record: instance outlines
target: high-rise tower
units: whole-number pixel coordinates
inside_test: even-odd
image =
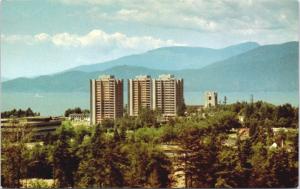
[[[90,98],[91,124],[101,123],[103,120],[108,119],[114,120],[119,117],[123,117],[123,80],[114,79],[116,78],[111,75],[103,75],[98,79],[94,79],[90,80]]]
[[[152,108],[158,110],[160,110],[163,116],[166,117],[173,117],[177,115],[177,113],[178,109],[182,107],[184,102],[183,91],[183,79],[181,79],[177,80],[174,76],[175,75],[168,74],[166,75],[160,75],[158,79],[153,79],[152,84]]]
[[[137,116],[142,108],[152,109],[152,105],[152,92],[151,94],[152,88],[152,81],[150,76],[146,75],[135,76],[137,77],[134,79],[129,79],[128,82],[128,107],[129,115],[132,116]]]

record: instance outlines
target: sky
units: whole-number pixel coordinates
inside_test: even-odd
[[[6,78],[27,77],[56,73],[76,66],[103,62],[128,55],[142,53],[155,48],[170,46],[196,46],[214,48],[221,48],[231,45],[249,41],[257,42],[262,45],[292,41],[298,41],[298,2],[293,0],[187,0],[62,0],[1,0],[1,76]]]

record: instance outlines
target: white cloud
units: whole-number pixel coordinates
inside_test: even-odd
[[[149,36],[128,36],[122,33],[117,32],[110,34],[103,31],[99,29],[95,29],[84,35],[72,34],[68,32],[51,35],[45,33],[41,33],[34,35],[1,35],[2,41],[8,43],[23,43],[29,45],[39,44],[44,43],[50,43],[58,47],[75,48],[95,48],[103,50],[110,50],[112,51],[117,49],[143,51],[155,48],[166,46],[183,45],[179,44],[172,40],[164,40],[156,38]]]
[[[49,62],[42,64],[55,65],[48,69],[52,70],[72,67],[84,64],[98,63],[133,54],[143,53],[144,52],[156,48],[167,46],[181,45],[172,40],[164,40],[150,36],[129,36],[123,33],[118,32],[112,33],[107,33],[99,29],[95,29],[85,34],[81,35],[67,32],[54,34],[40,33],[32,35],[9,35],[1,34],[1,41],[4,49],[12,48],[16,49],[15,53],[32,52],[21,58],[27,61],[18,62],[22,66],[21,62],[33,63],[37,64],[37,67],[43,69],[45,68],[34,61],[45,58]],[[18,60],[20,56],[13,56],[13,58]],[[10,56],[6,52],[5,57]]]
[[[79,36],[73,34],[65,33],[59,33],[61,34],[57,34],[52,37],[52,43],[57,46],[73,47],[77,47],[81,45],[79,39],[78,41]]]
[[[50,36],[48,34],[44,33],[38,33],[40,34],[36,34],[34,37],[35,40],[39,42],[42,42],[50,40]]]

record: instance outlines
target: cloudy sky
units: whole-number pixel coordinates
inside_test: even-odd
[[[55,0],[2,0],[1,11],[1,68],[2,76],[12,78],[23,76],[28,77],[58,72],[75,66],[100,62],[131,54],[140,53],[154,48],[177,45],[196,46],[215,48],[219,48],[247,41],[254,41],[262,44],[282,43],[287,41],[298,40],[298,2],[293,0],[181,0]]]

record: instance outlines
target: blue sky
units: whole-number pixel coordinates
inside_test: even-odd
[[[263,44],[281,43],[298,40],[298,2],[294,0],[209,0],[120,0],[3,0],[1,6],[1,76],[12,78],[23,76],[29,77],[57,72],[80,65],[100,62],[131,54],[140,53],[154,48],[177,45],[196,46],[219,48],[247,41],[254,41]]]

